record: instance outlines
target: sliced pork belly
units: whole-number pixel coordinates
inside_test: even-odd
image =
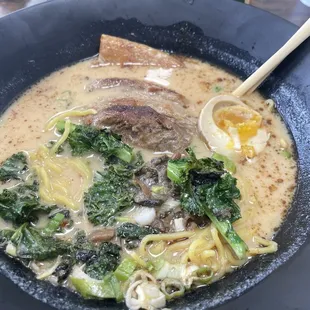
[[[84,89],[88,92],[98,92],[98,101],[91,106],[99,112],[95,115],[90,115],[84,119],[86,124],[91,124],[100,128],[109,127],[113,131],[121,135],[126,143],[155,151],[183,152],[190,143],[196,130],[197,118],[189,116],[191,104],[184,96],[170,89],[154,83],[142,80],[123,78],[108,78],[104,79],[96,79],[90,82]]]
[[[121,91],[122,90],[128,94],[132,97],[134,92],[141,97],[157,97],[157,99],[168,100],[173,102],[178,103],[184,107],[187,108],[189,104],[186,98],[182,95],[170,89],[155,83],[142,80],[135,79],[121,78],[108,78],[104,79],[96,79],[90,82],[85,88],[86,91],[91,92],[98,90],[104,90],[118,87]]]
[[[184,67],[183,61],[179,58],[162,51],[152,48],[143,44],[141,44],[117,37],[102,34],[100,42],[99,57],[99,61],[104,64],[111,65],[134,65],[155,66],[165,68],[171,68]]]
[[[181,121],[165,114],[159,113],[149,106],[141,106],[134,103],[136,103],[133,99],[128,102],[132,105],[115,105],[99,110],[97,114],[89,116],[85,119],[85,122],[100,128],[109,127],[112,131],[122,135],[123,141],[131,145],[157,151],[183,152],[190,143],[193,135],[194,130],[191,123],[188,123],[183,120]]]

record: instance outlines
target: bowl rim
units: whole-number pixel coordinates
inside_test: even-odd
[[[192,309],[205,309],[216,306],[239,296],[259,282],[284,263],[304,244],[309,234],[309,229],[306,229],[293,244],[274,261],[268,264],[268,267],[262,266],[256,277],[248,279],[244,284],[240,284],[237,289],[235,287],[231,294],[227,294],[220,296],[222,300],[216,299],[206,304],[202,303],[198,297]],[[231,9],[239,10],[240,14],[248,14],[255,19],[262,16],[267,16],[268,23],[278,24],[285,28],[284,33],[281,38],[291,35],[298,27],[279,17],[267,12],[229,0],[220,0],[215,4],[210,0],[206,0],[204,5],[207,7],[220,10],[222,12],[216,14],[227,14]],[[30,17],[36,14],[42,14],[49,9],[55,10],[73,5],[74,0],[51,0],[23,9],[8,15],[0,19],[0,26],[4,24],[15,26],[18,18],[26,23],[31,24]],[[27,281],[33,281],[30,275],[25,276],[25,272],[16,271],[12,270],[12,262],[5,258],[0,257],[0,272],[11,279],[15,283],[17,283],[22,289],[26,290],[25,285]],[[298,148],[298,144],[301,141],[299,137],[296,141],[297,145],[297,152],[299,155],[299,173],[298,178],[299,186],[298,190],[304,190],[303,181],[308,170],[304,165],[308,162],[303,158],[304,148]],[[34,292],[30,294],[36,298],[56,307],[58,300],[51,296],[45,296],[42,292],[38,293]],[[287,84],[296,82],[303,71],[298,66],[297,70],[292,69],[293,74],[283,81]],[[202,7],[202,0],[196,0],[193,5],[177,2],[177,0],[169,0],[169,5],[178,3],[183,8],[187,8],[189,11],[196,6]],[[259,65],[260,61],[266,56],[267,52],[261,57],[256,57],[254,50],[253,51],[254,57],[248,57],[248,60],[254,61],[247,71],[249,72]],[[271,84],[274,78],[271,78],[269,82],[262,88],[262,92],[277,94],[276,90],[272,88]],[[155,7],[150,5],[151,0],[145,0],[144,7],[146,11]],[[174,305],[181,309],[186,309],[188,306],[177,301]],[[222,289],[223,280],[217,283],[212,285],[216,289]],[[280,106],[279,112],[283,117],[287,111]],[[60,290],[56,290],[59,297],[67,296]],[[132,3],[141,5],[141,1],[137,0],[132,0]],[[101,7],[108,6],[107,1],[102,1]],[[97,309],[92,306],[83,307],[83,309]],[[246,51],[249,53],[250,46],[246,45]],[[310,219],[305,218],[306,223],[310,223]],[[92,0],[93,3],[99,3],[99,0]],[[289,112],[293,113],[291,118],[297,115],[290,110]],[[163,5],[164,0],[157,0]],[[122,1],[114,0],[114,4]],[[20,23],[17,28],[21,29]],[[310,97],[309,92],[306,98]],[[150,7],[146,9],[148,3]],[[251,269],[246,266],[248,271]],[[242,45],[240,39],[239,45]],[[110,306],[110,302],[106,305]],[[198,25],[201,22],[197,21]],[[229,32],[226,35],[228,38]],[[245,53],[243,56],[247,57]]]

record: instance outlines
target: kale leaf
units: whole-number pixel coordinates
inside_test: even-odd
[[[114,271],[120,263],[120,249],[121,249],[118,245],[108,242],[104,242],[99,245],[95,255],[88,261],[87,261],[84,269],[85,273],[91,277],[99,280],[103,279],[106,274],[110,271]]]
[[[78,231],[74,238],[72,247],[72,251],[71,251],[75,260],[83,263],[87,262],[90,259],[95,255],[96,255],[96,248],[94,244],[88,240],[84,231]]]
[[[11,221],[14,225],[18,225],[22,224],[26,222],[36,221],[38,219],[36,214],[40,211],[46,212],[50,212],[55,206],[44,206],[40,204],[38,193],[38,185],[35,181],[33,184],[21,184],[11,189],[4,189],[0,195],[0,215],[3,219]]]
[[[61,257],[61,261],[53,273],[53,275],[57,277],[57,282],[60,284],[64,282],[67,279],[71,272],[74,264],[74,261],[71,255],[70,254],[66,254]]]
[[[192,149],[188,147],[187,151],[189,156],[185,158],[183,158],[176,160],[169,160],[168,164],[167,175],[170,180],[174,183],[179,185],[186,184],[188,180],[190,171],[196,171],[197,175],[195,179],[197,183],[201,179],[208,178],[209,180],[213,179],[217,179],[225,173],[223,163],[214,159],[210,158],[202,158],[198,160],[195,155]]]
[[[109,158],[113,156],[115,156],[120,159],[124,161],[129,163],[132,161],[133,157],[133,150],[130,146],[126,144],[121,141],[121,136],[111,132],[106,129],[102,129],[96,138],[93,144],[93,149],[97,152],[103,155],[104,157]]]
[[[97,136],[98,134],[98,129],[94,127],[91,126],[77,125],[71,123],[70,126],[70,133],[67,139],[67,141],[68,141],[72,151],[72,155],[77,156],[78,156],[82,155],[91,150],[92,150],[92,146],[93,142]],[[65,121],[59,121],[56,126],[57,130],[61,133],[65,132],[64,131],[65,125]]]
[[[85,263],[96,254],[95,247],[93,243],[89,242],[84,231],[78,231],[75,235],[71,243],[68,247],[69,249],[67,253],[61,257],[61,261],[53,273],[53,275],[57,277],[58,281],[60,284],[67,279],[71,272],[75,264],[79,263],[77,262]],[[61,214],[57,213],[56,215]]]
[[[70,246],[70,249],[68,253],[62,256],[60,264],[58,265],[53,274],[55,276],[58,278],[58,283],[61,283],[67,279],[72,270],[74,265],[80,262],[84,264],[90,259],[96,255],[95,245],[88,240],[84,231],[81,230],[76,233],[74,237]]]
[[[236,185],[236,179],[224,170],[223,163],[214,159],[210,158],[197,159],[193,151],[188,149],[189,157],[178,160],[170,160],[168,163],[167,174],[171,181],[180,187],[181,195],[181,207],[188,212],[197,216],[208,216],[221,234],[230,245],[239,259],[245,258],[247,246],[234,230],[231,224],[241,217],[239,206],[235,203],[234,199],[240,199],[240,192]]]
[[[27,171],[28,170],[27,159],[26,155],[22,152],[21,152],[14,154],[3,162],[0,168],[0,181],[4,181],[2,182],[8,181],[14,179],[18,180],[21,179],[23,173]]]
[[[183,190],[181,197],[183,204],[183,208],[190,213],[200,216],[205,215],[205,207],[211,210],[215,216],[221,219],[228,219],[233,222],[241,217],[239,207],[234,201],[234,199],[240,199],[240,192],[236,185],[236,179],[224,170],[224,166],[222,162],[216,160],[211,158],[207,158],[197,159],[194,153],[191,149],[188,149],[189,157],[176,160],[169,160],[168,164],[167,175],[172,181],[180,186]],[[203,206],[194,202],[198,200],[203,203]]]
[[[97,174],[97,180],[84,196],[84,202],[89,221],[96,225],[110,225],[114,220],[114,215],[125,208],[132,207],[135,187],[132,182],[133,171],[130,167],[119,164],[117,165],[112,165],[102,172]]]
[[[70,134],[67,139],[72,151],[72,156],[80,156],[90,151],[93,151],[99,153],[108,159],[114,156],[128,163],[132,161],[133,157],[133,149],[129,146],[121,141],[121,136],[118,135],[111,132],[107,129],[99,129],[93,126],[85,125],[81,125],[71,124]],[[57,124],[58,131],[63,132],[64,130],[64,121],[59,121]]]
[[[16,256],[21,259],[25,259],[42,261],[55,258],[59,255],[67,253],[71,249],[68,243],[59,239],[53,237],[47,236],[42,236],[39,230],[29,226],[30,224],[26,223],[17,229],[11,238],[11,241],[16,248]]]
[[[158,229],[155,229],[151,227],[142,227],[138,225],[131,223],[125,223],[116,228],[116,235],[121,238],[126,239],[126,241],[136,240],[140,240],[147,235],[152,234],[158,234],[160,233]]]
[[[120,259],[120,249],[121,249],[118,245],[108,242],[104,242],[99,245],[96,245],[88,240],[86,236],[84,231],[79,231],[75,237],[72,248],[72,257],[74,257],[75,262],[80,262],[86,265],[85,266],[84,270],[90,277],[101,280],[109,271],[114,271],[117,267],[119,263]]]
[[[234,201],[234,199],[240,199],[240,192],[236,185],[236,179],[228,173],[222,176],[217,176],[212,173],[211,174],[205,173],[198,173],[195,171],[190,171],[190,181],[187,185],[187,191],[192,193],[192,197],[195,197],[211,210],[216,217],[223,220],[227,219],[233,222],[237,220],[241,217],[239,206]],[[182,195],[181,199],[184,209],[190,213],[200,216],[206,215],[204,208],[195,204],[193,206],[192,202],[186,203],[189,200],[187,195]]]

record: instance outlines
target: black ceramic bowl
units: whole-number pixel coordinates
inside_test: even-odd
[[[265,60],[270,56],[296,31],[296,27],[269,14],[238,3],[231,0],[130,0],[89,0],[85,1],[67,0],[57,0],[12,14],[0,20],[0,114],[4,111],[16,97],[35,82],[59,68],[98,53],[100,33],[105,33],[122,37],[158,48],[194,57],[214,63],[244,79],[249,75]],[[280,249],[274,254],[260,257],[218,282],[190,293],[184,298],[173,301],[168,307],[174,309],[208,309],[238,296],[259,282],[291,257],[304,243],[309,233],[310,221],[309,215],[310,199],[310,158],[309,153],[310,137],[310,80],[310,44],[309,39],[283,63],[263,85],[260,90],[266,97],[274,99],[279,112],[289,128],[296,144],[296,154],[298,162],[298,187],[289,214],[275,237]],[[124,309],[124,304],[117,304],[112,301],[87,301],[63,288],[54,287],[48,283],[37,281],[31,272],[2,254],[0,256],[0,268],[2,273],[34,297],[59,309],[73,310],[104,309]]]

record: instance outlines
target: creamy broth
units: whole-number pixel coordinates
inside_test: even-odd
[[[205,103],[211,98],[220,94],[228,94],[241,84],[240,80],[234,76],[212,65],[194,60],[185,60],[186,68],[160,69],[144,66],[113,66],[93,67],[94,59],[89,59],[60,70],[43,79],[27,91],[5,112],[0,121],[0,139],[1,143],[0,162],[17,152],[22,150],[28,153],[34,152],[40,145],[45,144],[50,140],[58,140],[60,135],[54,130],[48,131],[44,129],[48,121],[57,113],[71,109],[97,106],[106,98],[112,98],[118,95],[118,88],[88,92],[84,89],[88,83],[98,78],[131,78],[156,82],[183,95],[191,102],[187,110],[188,115],[197,118]],[[293,150],[292,141],[283,122],[277,114],[271,112],[263,97],[257,92],[243,98],[243,101],[262,115],[265,128],[270,134],[270,138],[264,151],[252,159],[239,158],[235,163],[237,168],[235,176],[238,180],[238,186],[241,191],[242,198],[238,203],[241,210],[242,219],[235,222],[234,226],[237,232],[250,248],[259,246],[253,236],[271,239],[275,231],[280,225],[289,207],[295,189],[296,165],[294,159],[288,159],[283,156],[283,147],[292,154]],[[71,238],[77,229],[83,229],[88,233],[93,229],[93,225],[88,221],[81,196],[79,200],[79,210],[71,212],[74,226],[58,236],[63,239]],[[201,138],[196,134],[193,139],[191,145],[199,158],[211,156],[211,152]],[[98,155],[94,155],[87,158],[92,171],[99,170],[104,164]],[[144,160],[148,161],[162,154],[141,149]],[[73,189],[78,187],[76,175],[67,172],[68,181]],[[230,261],[226,261],[224,267],[225,271],[214,277],[213,282],[235,266]],[[0,220],[0,228],[11,227],[11,223]],[[121,216],[125,217],[136,211],[134,210],[124,211]],[[71,157],[70,153],[67,149],[59,157]],[[72,122],[81,123],[81,118],[71,117]],[[12,183],[4,183],[0,187],[2,189],[12,186]]]

